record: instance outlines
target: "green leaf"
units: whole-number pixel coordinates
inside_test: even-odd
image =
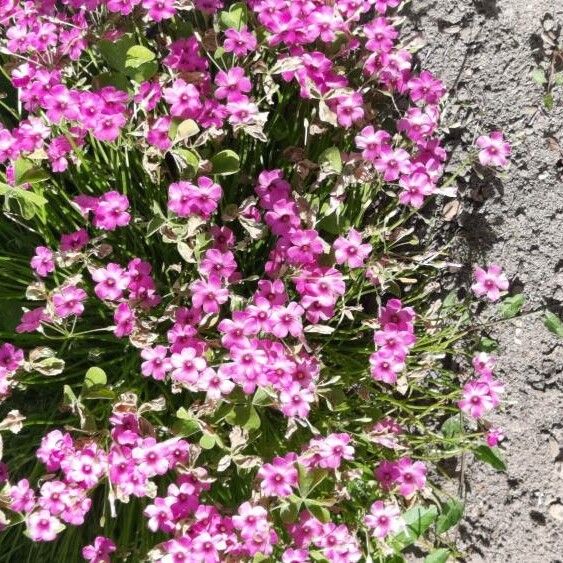
[[[196,122],[191,119],[181,121],[175,128],[171,128],[171,133],[174,131],[173,141],[179,142],[195,135],[199,132],[199,128]]]
[[[480,351],[483,351],[489,353],[494,351],[498,349],[498,342],[495,340],[487,337],[483,337],[480,341],[478,347]]]
[[[500,313],[501,317],[505,319],[509,319],[514,317],[519,314],[525,302],[525,298],[523,294],[517,294],[517,295],[506,297],[503,301],[500,308]]]
[[[16,161],[14,166],[15,178],[15,184],[18,186],[25,184],[35,184],[49,179],[50,177],[46,171],[36,166],[34,162],[28,159],[21,158]]]
[[[145,47],[141,45],[134,45],[127,50],[125,58],[124,66],[127,68],[138,68],[144,64],[154,60],[156,56],[152,51]]]
[[[433,551],[424,559],[424,563],[446,563],[450,556],[450,551],[445,548],[440,548]]]
[[[563,323],[559,317],[550,311],[546,311],[544,318],[544,324],[549,331],[563,339]]]
[[[17,187],[13,187],[6,184],[0,182],[0,195],[6,195],[10,197],[12,196],[20,200],[30,203],[39,207],[44,207],[47,202],[46,198],[29,190],[25,190],[21,188]]]
[[[228,11],[222,11],[219,15],[219,21],[222,28],[227,29],[232,28],[240,30],[242,26],[246,25],[248,21],[248,14],[246,5],[242,3],[235,3],[230,7]]]
[[[177,420],[174,423],[172,429],[175,434],[180,435],[187,437],[197,433],[200,429],[199,425],[196,419],[182,406],[176,413]]]
[[[299,481],[298,487],[302,498],[307,498],[312,491],[326,478],[328,474],[326,470],[322,469],[314,469],[310,470],[299,464],[297,465]]]
[[[546,78],[544,69],[540,68],[537,68],[532,71],[531,76],[534,81],[538,84],[542,85],[547,83],[547,78]]]
[[[259,428],[261,424],[261,421],[257,411],[252,405],[237,405],[225,416],[225,420],[230,424],[234,426],[239,426],[251,431]]]
[[[259,407],[263,407],[271,405],[273,400],[269,393],[263,388],[258,387],[254,395],[252,400],[252,404]]]
[[[230,175],[239,171],[240,167],[240,157],[233,151],[228,149],[220,152],[211,158],[212,170],[212,174],[217,175]]]
[[[444,533],[458,523],[463,515],[464,509],[464,503],[456,499],[450,499],[445,505],[442,510],[442,512],[438,518],[436,524],[436,530],[438,534]]]
[[[459,415],[455,415],[445,420],[441,427],[442,434],[448,438],[452,438],[462,433],[463,429],[462,422]]]
[[[124,74],[117,72],[104,72],[94,77],[93,80],[94,84],[97,89],[100,89],[107,86],[112,86],[120,90],[127,92],[131,89],[132,85]]]
[[[478,447],[474,450],[474,454],[476,458],[490,465],[495,469],[499,471],[506,471],[506,465],[501,456],[499,448],[491,448],[488,446],[483,444]]]
[[[99,384],[101,386],[107,384],[107,376],[104,370],[98,367],[92,367],[87,370],[84,381],[84,388],[87,389]]]
[[[544,106],[548,111],[552,110],[554,106],[554,99],[553,94],[549,93],[545,95],[543,100]]]
[[[563,85],[563,71],[562,71],[553,75],[553,80],[554,84],[559,85]]]
[[[73,408],[73,407],[77,402],[78,400],[74,392],[70,386],[68,385],[64,385],[63,388],[63,405]]]
[[[216,438],[214,435],[205,433],[202,436],[199,441],[199,445],[204,449],[208,450],[213,448],[215,446],[216,442]]]
[[[175,151],[190,170],[193,175],[197,173],[199,166],[200,161],[198,156],[193,151],[186,149],[181,148],[177,148]]]
[[[306,505],[309,512],[322,523],[326,523],[330,521],[330,512],[324,507],[318,505],[310,504],[306,502]]]
[[[401,551],[406,547],[415,542],[419,537],[425,533],[436,519],[438,515],[438,508],[433,505],[428,507],[416,506],[405,512],[403,516],[406,526],[405,530],[390,538],[389,542],[396,551]]]
[[[331,147],[322,152],[319,158],[319,163],[322,168],[328,172],[339,174],[342,172],[342,161],[340,152],[337,147]]]
[[[100,385],[94,385],[81,393],[81,397],[86,400],[93,399],[97,399],[114,400],[116,396],[115,392],[111,388]]]
[[[126,66],[127,54],[129,50],[136,45],[135,39],[130,35],[126,34],[117,40],[113,41],[107,40],[100,40],[97,44],[100,52],[102,56],[111,68],[120,72],[125,73],[126,71]]]
[[[280,509],[280,516],[283,522],[287,524],[292,523],[297,521],[298,516],[299,512],[299,508],[298,504],[289,502],[283,504]]]

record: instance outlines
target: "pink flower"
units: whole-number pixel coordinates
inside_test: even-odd
[[[94,137],[100,140],[112,142],[118,138],[121,130],[127,121],[126,117],[120,113],[116,113],[110,115],[104,114],[95,124],[93,132]]]
[[[421,101],[427,104],[433,105],[437,105],[446,92],[445,86],[441,80],[435,78],[431,72],[427,71],[422,71],[420,75],[412,77],[407,84],[410,93],[410,97],[413,102]]]
[[[170,462],[167,456],[167,448],[162,444],[157,443],[154,438],[146,438],[141,445],[134,448],[132,452],[132,457],[136,462],[139,469],[143,474],[149,478],[159,475],[163,475],[170,469]]]
[[[509,283],[507,277],[502,271],[502,268],[496,264],[490,264],[486,271],[480,267],[475,267],[474,274],[475,282],[471,287],[476,296],[480,297],[485,296],[492,302],[497,301],[500,297],[502,292],[508,291]]]
[[[383,348],[371,355],[369,359],[371,366],[371,375],[375,381],[381,381],[388,384],[394,384],[397,380],[397,374],[401,372],[405,367],[403,359],[395,357],[393,351]]]
[[[294,382],[280,392],[281,409],[284,415],[291,417],[307,418],[310,411],[310,405],[314,400],[314,394],[310,389],[301,387],[299,383]]]
[[[426,468],[423,462],[418,461],[414,462],[409,458],[402,458],[393,464],[392,472],[394,481],[399,487],[399,493],[403,496],[408,497],[415,492],[424,488],[426,481]]]
[[[318,233],[315,229],[307,229],[305,230],[297,229],[290,233],[289,238],[292,245],[288,248],[287,253],[288,258],[295,264],[307,264],[314,263],[317,257],[323,253],[324,249],[324,244]]]
[[[423,205],[425,197],[432,194],[434,192],[435,186],[427,174],[423,172],[416,171],[407,176],[402,176],[398,184],[404,189],[399,195],[399,200],[402,205],[410,205],[416,209],[419,209]]]
[[[359,92],[355,92],[350,95],[342,96],[337,99],[337,103],[336,110],[338,122],[341,126],[347,128],[351,127],[353,123],[363,118],[364,114],[363,105],[363,100],[362,96]]]
[[[42,439],[40,447],[36,454],[38,459],[44,463],[48,471],[52,472],[58,470],[63,459],[73,453],[73,441],[71,436],[67,433],[63,434],[60,430],[53,430],[45,435]]]
[[[26,311],[22,316],[20,320],[20,324],[17,325],[16,330],[17,333],[24,333],[33,332],[37,330],[41,325],[42,321],[47,321],[50,319],[46,313],[46,309],[42,307],[28,311]]]
[[[84,248],[89,241],[89,237],[85,229],[80,229],[72,233],[66,234],[61,235],[60,246],[60,250],[66,252],[78,252]]]
[[[242,57],[256,49],[257,45],[257,40],[255,36],[247,30],[247,26],[242,26],[239,30],[232,28],[226,30],[224,34],[225,38],[223,45],[224,51],[227,53],[233,52],[237,57]]]
[[[293,488],[297,486],[298,480],[298,473],[293,460],[289,460],[279,457],[275,457],[273,462],[262,465],[258,472],[258,476],[261,480],[261,485],[262,494],[266,496],[282,497],[286,497],[292,494]]]
[[[168,497],[164,498],[160,497],[156,497],[153,504],[148,505],[142,513],[149,518],[148,525],[149,529],[153,532],[162,531],[168,533],[172,532],[175,528],[173,512],[171,508],[175,501],[172,497]]]
[[[40,510],[30,514],[26,519],[27,532],[33,541],[53,541],[56,537],[65,527],[60,521],[47,510]]]
[[[411,331],[399,330],[397,326],[392,323],[388,323],[385,327],[384,330],[376,331],[374,335],[374,342],[379,347],[391,351],[396,358],[402,361],[406,356],[409,350],[414,344],[416,340],[416,336]]]
[[[366,526],[371,529],[373,536],[377,538],[384,538],[389,535],[397,533],[404,528],[404,521],[402,520],[400,511],[397,505],[393,503],[385,503],[382,501],[375,501],[370,508],[370,513],[364,519]]]
[[[24,355],[23,350],[15,347],[9,343],[3,343],[0,347],[0,374],[13,373],[24,363]]]
[[[317,440],[315,450],[318,450],[319,460],[317,465],[322,468],[333,469],[337,469],[341,464],[343,460],[352,460],[354,457],[354,447],[350,445],[351,439],[350,435],[346,433],[332,433],[325,438]]]
[[[384,180],[388,182],[397,180],[401,174],[408,175],[411,171],[411,164],[408,152],[401,148],[395,149],[384,145],[381,149],[378,156],[373,162],[374,166],[379,173],[383,175]]]
[[[97,227],[102,229],[111,231],[129,224],[131,217],[128,212],[129,206],[129,202],[127,197],[115,191],[105,192],[99,200],[93,211],[94,215],[93,223]]]
[[[252,90],[252,84],[250,80],[245,74],[244,69],[241,67],[236,66],[226,71],[219,71],[215,78],[215,83],[218,87],[215,91],[215,97],[218,99],[227,99],[227,101],[236,101],[244,95]]]
[[[148,12],[149,19],[159,22],[165,19],[170,19],[175,15],[176,11],[174,6],[175,0],[143,0],[142,5]]]
[[[92,544],[83,547],[82,551],[82,555],[84,559],[93,563],[110,563],[110,554],[116,551],[116,545],[111,539],[103,536],[97,536]]]
[[[366,160],[374,163],[378,158],[383,147],[390,148],[391,136],[387,131],[381,130],[375,131],[373,126],[370,125],[363,128],[355,138],[356,146],[362,150],[362,157]]]
[[[472,362],[473,367],[479,375],[492,376],[493,370],[496,363],[496,358],[484,352],[480,352],[475,356],[473,357]]]
[[[172,86],[163,90],[163,96],[166,102],[171,105],[170,112],[172,116],[184,118],[184,119],[197,117],[203,106],[200,98],[200,94],[196,86],[190,83],[186,83],[183,79],[176,79]]]
[[[55,270],[54,256],[52,251],[46,247],[40,246],[35,249],[35,256],[31,260],[31,267],[38,275],[42,277],[46,277]]]
[[[229,116],[228,120],[231,125],[249,125],[255,122],[255,118],[259,111],[257,105],[249,100],[246,96],[241,96],[234,100],[229,100],[226,106],[227,112]]]
[[[170,138],[170,132],[171,118],[167,116],[157,119],[148,130],[146,137],[148,143],[162,151],[167,151],[172,145],[172,141]]]
[[[198,280],[192,283],[190,287],[192,295],[192,303],[195,308],[202,309],[206,313],[218,313],[221,305],[227,301],[229,297],[229,293],[227,289],[222,287],[216,279],[212,278],[209,280]]]
[[[489,447],[495,447],[505,438],[503,429],[499,427],[495,427],[489,429],[486,435],[486,442]]]
[[[172,365],[169,358],[167,357],[168,349],[164,346],[158,345],[153,348],[146,348],[141,351],[141,357],[145,360],[141,365],[141,372],[146,377],[151,377],[156,380],[164,380],[166,373],[172,369]]]
[[[485,383],[477,381],[470,381],[464,385],[463,390],[462,398],[458,403],[459,408],[464,412],[474,418],[480,418],[484,413],[493,409],[494,403],[490,393],[489,386]]]
[[[9,491],[10,501],[10,509],[16,512],[29,512],[35,507],[35,494],[32,488],[30,488],[29,481],[26,479],[22,479],[15,485],[11,486]]]
[[[205,531],[195,535],[191,544],[190,551],[194,556],[196,561],[203,563],[215,563],[221,561],[221,557],[219,553],[224,551],[227,547],[227,544],[225,538],[225,534],[217,534],[211,535],[209,532]]]
[[[95,486],[103,475],[105,471],[106,464],[103,453],[94,445],[83,448],[70,458],[64,458],[61,462],[61,466],[66,476],[67,480],[80,484],[86,488],[91,488]]]
[[[190,347],[186,347],[180,351],[182,352],[172,354],[170,360],[171,364],[174,369],[171,374],[173,379],[178,382],[187,384],[196,387],[199,379],[199,374],[207,367],[207,363],[203,357],[198,356],[196,350]]]
[[[216,371],[210,368],[208,368],[201,372],[198,383],[199,390],[206,392],[206,399],[209,401],[217,401],[223,397],[229,395],[235,386],[234,382],[230,379],[225,371],[220,368]]]
[[[310,563],[309,552],[305,549],[297,549],[289,548],[284,551],[282,558],[282,563]]]
[[[38,502],[41,507],[49,511],[53,515],[59,515],[66,509],[66,502],[68,502],[67,485],[61,481],[58,480],[46,481],[41,487],[40,492],[41,495]]]
[[[229,251],[225,252],[215,249],[210,249],[206,251],[200,264],[200,271],[209,277],[210,276],[218,276],[222,278],[229,279],[234,274],[237,269],[237,265],[233,253]]]
[[[300,337],[303,333],[302,318],[305,309],[295,302],[291,302],[286,306],[278,306],[273,309],[271,320],[271,332],[279,338],[284,338],[289,334],[296,338]]]
[[[189,182],[182,181],[174,183],[169,186],[168,198],[168,208],[181,217],[186,217],[192,214],[196,214],[208,219],[217,208],[218,202],[222,195],[221,187],[215,183],[208,177],[203,176],[198,178],[198,185],[196,186]]]
[[[130,281],[130,277],[127,271],[116,263],[109,263],[106,268],[100,268],[93,271],[91,275],[93,280],[97,283],[94,290],[97,297],[105,300],[116,301],[122,297],[123,293],[127,288]]]
[[[62,319],[73,315],[78,316],[82,315],[84,308],[83,302],[87,297],[87,293],[82,289],[74,285],[69,285],[59,289],[59,291],[53,295],[53,303],[55,314]]]
[[[509,158],[511,154],[511,147],[509,143],[505,141],[502,132],[496,131],[486,135],[480,136],[476,141],[477,148],[481,149],[479,153],[479,161],[484,166],[493,166],[501,168],[507,167],[509,163]]]
[[[346,263],[349,267],[354,268],[362,267],[366,258],[368,257],[372,250],[371,244],[362,244],[362,235],[352,227],[345,238],[341,236],[334,242],[333,246],[335,253],[335,259],[338,264],[342,264]]]
[[[133,331],[136,316],[134,311],[128,303],[124,302],[119,304],[114,313],[114,321],[116,324],[114,331],[115,336],[119,338],[130,335]]]

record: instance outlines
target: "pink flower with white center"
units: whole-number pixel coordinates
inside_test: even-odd
[[[94,291],[97,297],[104,300],[115,301],[119,300],[128,286],[130,281],[130,277],[127,271],[116,263],[109,263],[106,268],[101,268],[94,270],[91,275],[93,280],[98,283],[94,286]]]
[[[176,10],[174,6],[175,0],[143,0],[142,5],[143,8],[148,11],[148,15],[150,19],[157,22],[174,17]]]
[[[225,396],[229,395],[235,386],[234,382],[229,378],[228,373],[220,368],[216,371],[210,368],[206,368],[200,375],[198,382],[199,390],[206,392],[206,400],[211,401],[216,401]]]
[[[329,435],[324,439],[319,441],[318,445],[320,457],[318,467],[330,469],[337,469],[343,460],[352,460],[354,457],[354,447],[350,445],[351,439],[350,435],[346,433],[334,433]]]
[[[237,270],[237,265],[233,253],[229,251],[225,252],[212,248],[205,252],[200,264],[200,271],[208,277],[213,276],[217,276],[221,278],[229,279]]]
[[[298,474],[294,462],[280,457],[275,457],[272,462],[262,465],[257,474],[261,481],[261,491],[264,496],[287,497],[293,493],[293,487],[296,487],[298,483]]]
[[[173,83],[171,87],[163,89],[163,96],[165,100],[171,107],[170,112],[173,117],[190,118],[196,118],[200,112],[203,106],[201,100],[199,91],[196,86],[181,79],[176,79]]]
[[[35,256],[31,260],[31,268],[41,277],[46,277],[55,270],[54,254],[48,247],[40,246],[35,248]]]
[[[66,234],[61,235],[60,244],[60,250],[64,252],[78,252],[84,248],[87,244],[89,240],[89,236],[85,229],[80,229],[72,233]]]
[[[355,138],[356,146],[362,150],[362,157],[366,160],[373,163],[378,158],[383,147],[390,148],[391,142],[391,136],[387,131],[381,130],[375,131],[373,126],[370,125],[363,128]]]
[[[377,346],[391,351],[396,358],[402,361],[406,356],[409,350],[414,344],[416,340],[416,336],[411,331],[399,330],[397,326],[392,323],[388,323],[383,330],[376,331],[374,335],[374,341]]]
[[[493,370],[496,363],[496,357],[490,355],[485,352],[480,352],[475,356],[473,357],[472,362],[473,367],[479,375],[492,376]]]
[[[422,490],[426,483],[426,468],[423,462],[417,461],[413,462],[410,458],[403,458],[394,463],[393,468],[393,477],[394,481],[399,487],[399,493],[403,496],[408,497],[418,490]]]
[[[434,184],[426,173],[417,171],[407,176],[402,176],[399,183],[403,190],[399,195],[399,202],[404,205],[409,205],[418,210],[423,204],[426,196],[430,195],[434,192],[435,188]]]
[[[55,314],[61,318],[66,318],[73,315],[78,316],[82,315],[84,308],[83,302],[87,297],[87,293],[82,289],[74,285],[69,285],[59,289],[59,291],[53,294],[53,303]]]
[[[311,559],[309,558],[309,554],[308,550],[304,549],[297,549],[289,548],[284,551],[282,558],[282,563],[310,563]]]
[[[136,462],[139,469],[146,477],[150,478],[156,475],[163,475],[170,469],[170,463],[167,454],[167,448],[160,444],[153,438],[146,438],[141,444],[133,449],[132,456]]]
[[[501,441],[505,439],[504,430],[499,427],[494,427],[489,429],[486,435],[486,442],[489,447],[496,447]]]
[[[82,555],[85,560],[94,563],[110,563],[110,554],[116,551],[116,545],[111,539],[103,536],[97,536],[92,544],[83,547],[82,551]]]
[[[140,4],[141,0],[108,0],[107,5],[108,12],[119,13],[123,15],[130,15],[136,5]]]
[[[167,355],[168,353],[168,348],[162,345],[158,345],[152,348],[146,348],[141,351],[141,357],[145,360],[141,365],[141,371],[144,377],[151,377],[156,380],[160,381],[164,380],[166,375],[172,368],[171,362]]]
[[[120,194],[116,191],[111,191],[105,193],[98,201],[97,205],[93,210],[94,216],[93,221],[93,225],[104,230],[113,231],[118,227],[122,227],[129,224],[131,216],[128,212],[129,206],[129,201],[127,196]]]
[[[229,292],[226,288],[222,287],[219,281],[214,278],[207,280],[197,280],[190,285],[190,289],[192,296],[192,303],[195,308],[201,309],[206,313],[219,313],[220,306],[229,300]]]
[[[149,518],[148,524],[148,528],[153,532],[161,531],[167,533],[172,532],[175,528],[174,517],[171,508],[175,501],[175,499],[171,497],[161,498],[163,497],[156,497],[153,504],[148,505],[143,512],[144,515]]]
[[[105,472],[107,463],[102,452],[95,446],[91,446],[78,451],[75,455],[70,458],[64,458],[61,462],[61,466],[68,481],[79,484],[85,488],[91,488],[96,485]]]
[[[375,168],[383,176],[384,180],[388,182],[397,180],[402,175],[406,175],[410,174],[412,166],[409,153],[405,150],[400,148],[395,149],[384,145],[381,149],[378,156],[373,162]]]
[[[464,385],[463,389],[462,398],[458,403],[459,408],[468,415],[474,418],[480,418],[484,413],[494,409],[494,403],[490,393],[489,387],[486,383],[475,381],[470,381]]]
[[[228,120],[231,125],[249,125],[255,123],[255,118],[259,112],[257,105],[249,100],[246,96],[241,96],[235,100],[229,101],[226,106],[226,109],[229,116]]]
[[[215,97],[218,99],[226,99],[229,101],[235,101],[239,100],[241,96],[251,91],[252,85],[250,79],[245,75],[244,68],[236,66],[226,71],[219,71],[215,78],[215,83],[217,87],[215,91]]]
[[[373,536],[382,539],[391,534],[396,534],[404,528],[405,524],[401,516],[400,510],[396,504],[392,503],[386,503],[382,501],[375,501],[370,508],[370,513],[364,519],[365,524],[370,529]]]
[[[281,404],[281,410],[283,414],[289,417],[294,417],[307,418],[310,411],[310,404],[314,401],[315,397],[311,389],[301,387],[300,383],[294,382],[281,391],[279,396]]]
[[[177,520],[185,518],[196,511],[199,506],[199,499],[195,487],[189,483],[182,483],[178,485],[174,484],[169,484],[167,491],[167,498],[172,498],[173,502],[171,505],[174,520]]]
[[[195,556],[196,560],[202,563],[216,563],[221,561],[220,552],[223,552],[227,547],[224,534],[218,534],[212,535],[205,531],[200,533],[199,533],[193,538],[190,551]]]
[[[287,306],[277,306],[273,308],[271,321],[272,323],[271,332],[279,338],[284,338],[289,334],[294,337],[298,338],[303,335],[302,315],[303,317],[304,311],[302,306],[294,302],[290,302]]]
[[[40,498],[38,499],[38,503],[41,508],[48,510],[51,514],[56,516],[61,514],[66,507],[67,485],[61,481],[55,480],[46,482],[41,486],[40,493]]]
[[[171,375],[172,379],[178,382],[193,386],[197,385],[201,372],[208,366],[204,358],[199,356],[194,348],[186,347],[181,352],[172,354],[170,360],[173,370]]]
[[[40,328],[42,321],[48,321],[49,317],[46,313],[46,309],[42,307],[28,311],[24,312],[20,320],[20,324],[16,325],[16,333],[25,333],[34,332]]]
[[[362,95],[358,92],[355,92],[350,95],[338,97],[337,101],[336,110],[338,123],[343,127],[350,128],[353,123],[363,118],[364,114]]]
[[[395,384],[397,380],[397,375],[405,368],[405,364],[403,360],[395,357],[393,351],[383,348],[372,354],[369,359],[371,367],[370,369],[372,377],[375,381],[381,381],[388,384]]]
[[[319,236],[317,231],[313,229],[302,230],[297,229],[290,233],[289,238],[292,245],[287,249],[287,255],[292,263],[305,265],[315,262],[316,258],[324,252],[324,245],[323,241]]]
[[[40,510],[30,514],[26,519],[27,533],[32,540],[41,542],[46,541],[53,541],[57,536],[65,527],[60,521],[47,510]]]
[[[246,26],[242,26],[239,30],[232,28],[228,29],[224,32],[225,38],[223,45],[223,48],[226,53],[234,53],[237,57],[242,57],[255,50],[257,46],[257,40],[254,34],[249,33]]]
[[[10,503],[9,505],[10,509],[16,512],[29,512],[35,507],[35,494],[33,489],[31,488],[27,479],[21,479],[16,485],[12,485],[9,490]]]
[[[263,366],[267,364],[268,360],[266,353],[262,349],[258,348],[259,341],[255,340],[251,340],[248,344],[249,345],[230,347],[229,354],[237,366],[239,368],[245,373],[261,373],[263,369]]]
[[[362,234],[352,228],[349,231],[346,237],[339,237],[333,244],[335,255],[335,259],[338,264],[346,264],[351,268],[363,267],[364,263],[366,259],[372,251],[372,246],[366,243],[362,245]]]
[[[480,163],[484,166],[494,166],[500,168],[504,168],[508,166],[511,153],[511,147],[509,143],[505,141],[502,132],[496,131],[486,135],[480,136],[475,143],[476,147],[480,149],[479,156]]]
[[[475,283],[470,287],[477,297],[484,297],[493,302],[498,300],[503,292],[507,291],[509,287],[509,282],[501,267],[496,264],[491,264],[486,270],[480,267],[475,267],[474,274]]]

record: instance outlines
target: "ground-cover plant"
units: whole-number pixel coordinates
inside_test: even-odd
[[[447,155],[440,138],[440,112],[446,90],[440,80],[416,65],[409,44],[401,42],[399,0],[271,1],[223,4],[217,1],[125,0],[9,1],[0,6],[4,96],[1,101],[0,160],[5,164],[0,277],[1,322],[0,373],[3,448],[1,561],[96,561],[331,561],[403,561],[402,552],[417,542],[430,562],[444,561],[458,552],[447,532],[460,520],[464,504],[439,486],[443,461],[470,452],[501,470],[504,465],[495,447],[503,435],[483,417],[499,404],[504,386],[492,375],[495,360],[474,319],[475,304],[470,292],[444,290],[443,274],[456,267],[434,237],[438,225],[426,202],[455,195],[455,176],[442,179]],[[511,149],[498,131],[478,138],[466,161],[494,169],[507,166]],[[475,268],[474,295],[496,302],[509,286],[498,265]],[[505,300],[499,314],[510,318],[523,306],[518,296]]]

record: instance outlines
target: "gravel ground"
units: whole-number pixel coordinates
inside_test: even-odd
[[[505,407],[493,420],[506,430],[505,446],[508,471],[502,474],[473,463],[468,468],[467,515],[459,530],[467,561],[546,563],[563,561],[563,345],[543,327],[541,310],[546,308],[563,315],[563,149],[563,100],[563,85],[554,90],[554,108],[549,113],[543,109],[544,88],[534,82],[529,74],[546,55],[542,48],[542,30],[554,33],[563,22],[563,0],[415,0],[406,12],[411,26],[427,42],[419,57],[446,82],[452,93],[448,121],[464,121],[463,144],[470,143],[479,133],[502,129],[514,145],[513,165],[502,182],[472,179],[463,188],[463,206],[457,221],[460,232],[459,258],[474,263],[498,262],[504,267],[515,291],[526,294],[526,316],[504,325],[493,334],[500,344],[499,375],[508,385]]]

